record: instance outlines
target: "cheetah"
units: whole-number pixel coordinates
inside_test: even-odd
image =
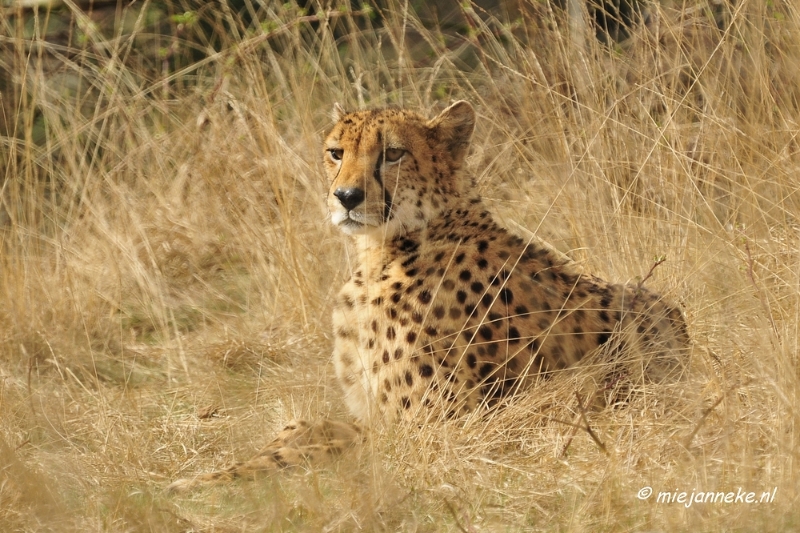
[[[327,200],[331,222],[355,241],[358,264],[341,290],[333,312],[334,345],[333,362],[346,406],[357,422],[293,422],[253,459],[221,471],[175,482],[172,488],[184,488],[297,464],[341,452],[361,438],[361,428],[386,423],[452,418],[492,406],[534,383],[568,367],[612,343],[635,355],[642,379],[660,381],[679,376],[685,369],[690,342],[681,310],[641,285],[612,284],[581,272],[570,259],[536,239],[523,239],[498,224],[477,195],[463,168],[477,116],[468,101],[458,101],[430,120],[409,109],[384,109],[348,112],[335,105],[335,125],[324,142],[323,164],[331,185]]]

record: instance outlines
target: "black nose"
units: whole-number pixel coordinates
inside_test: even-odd
[[[339,187],[333,193],[339,200],[343,207],[349,210],[353,209],[363,202],[365,197],[365,193],[362,189],[355,187],[349,187],[347,188]]]

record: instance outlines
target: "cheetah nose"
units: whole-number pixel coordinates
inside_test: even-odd
[[[352,210],[364,201],[365,195],[364,191],[362,189],[355,187],[349,187],[347,188],[339,187],[333,193],[339,200],[343,207],[344,207],[348,210]]]

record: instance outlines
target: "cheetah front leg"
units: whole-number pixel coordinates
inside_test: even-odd
[[[301,420],[291,422],[277,435],[275,439],[249,460],[235,464],[222,470],[198,475],[194,477],[176,480],[167,487],[167,492],[181,492],[199,487],[223,483],[242,478],[251,479],[262,473],[268,473],[294,466],[305,464],[313,465],[322,463],[356,445],[361,439],[361,429],[355,424],[325,420],[313,422]]]

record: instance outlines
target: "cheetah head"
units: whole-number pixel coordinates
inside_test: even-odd
[[[346,233],[354,235],[371,235],[382,240],[424,227],[455,197],[460,194],[460,173],[474,127],[476,113],[467,101],[458,101],[430,120],[412,111],[391,109],[346,112],[337,104],[334,108],[335,125],[324,142],[324,165],[331,184],[327,200],[332,222]]]

